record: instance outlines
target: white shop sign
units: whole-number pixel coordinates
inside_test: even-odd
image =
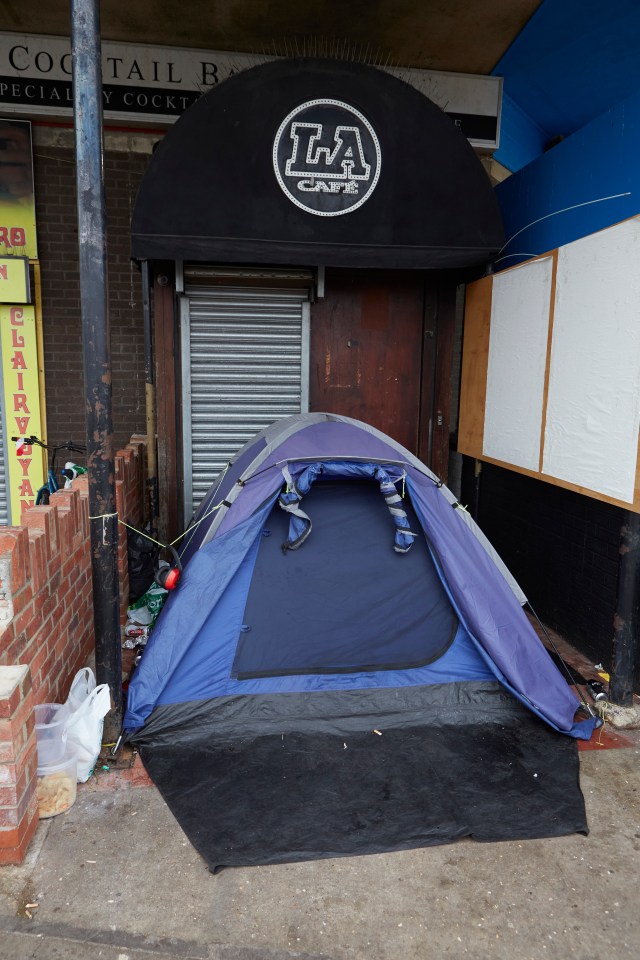
[[[205,92],[234,74],[274,58],[244,53],[215,51],[102,41],[103,102],[105,120],[162,125],[173,122]],[[0,36],[0,109],[1,113],[34,116],[67,117],[72,114],[71,58],[69,38],[5,33]],[[387,68],[389,72],[410,83],[443,109],[462,130],[473,145],[494,150],[498,145],[502,83],[501,78],[477,75],[441,73],[415,69]]]

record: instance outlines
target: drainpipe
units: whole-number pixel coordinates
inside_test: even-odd
[[[121,642],[119,615],[119,587],[117,561],[118,529],[116,510],[111,391],[111,370],[107,290],[106,227],[103,175],[102,92],[99,0],[71,0],[71,43],[72,55],[80,284],[89,502],[97,682],[109,684],[113,708],[105,719],[104,738],[106,742],[118,740],[122,723]]]
[[[637,613],[640,596],[639,586],[640,570],[640,515],[626,511],[620,534],[620,563],[618,585],[617,607],[614,619],[613,659],[609,694],[612,702],[622,706],[632,706],[634,682],[640,652],[640,636],[638,632]]]
[[[158,510],[158,491],[156,437],[156,418],[153,349],[150,296],[149,264],[147,260],[142,260],[141,265],[145,363],[145,393],[146,415],[147,451],[147,479],[149,518],[151,533],[155,536],[157,526]]]

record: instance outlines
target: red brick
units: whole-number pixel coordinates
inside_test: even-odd
[[[73,483],[73,489],[77,490],[81,498],[84,497],[88,498],[88,478],[85,474],[75,479]]]
[[[33,601],[25,607],[20,614],[14,617],[13,621],[14,631],[16,636],[23,632],[32,622],[36,615],[36,608]]]
[[[16,711],[19,704],[22,700],[21,689],[19,684],[16,684],[15,688],[7,698],[0,698],[0,719],[11,718]]]
[[[34,592],[34,596],[46,583],[47,573],[47,559],[46,550],[47,542],[46,535],[41,531],[37,529],[28,530],[29,545],[30,573]],[[29,510],[24,516],[28,516]]]
[[[58,504],[59,524],[59,554],[61,558],[67,555],[72,549],[74,535],[76,530],[73,514],[62,504]]]
[[[41,531],[46,539],[46,545],[45,550],[49,557],[58,550],[58,533],[57,529],[58,523],[57,510],[53,505],[33,507],[23,515],[22,524],[30,531]]]
[[[31,583],[29,581],[23,588],[12,595],[13,609],[14,617],[23,611],[28,604],[30,604],[33,598],[33,591]]]
[[[61,568],[60,574],[61,578],[61,589],[63,590],[71,585],[71,579],[75,571],[78,567],[77,551],[74,551],[64,562]]]
[[[5,807],[15,806],[21,819],[28,802],[28,797],[35,788],[36,784],[37,758],[37,748],[28,750],[25,762],[21,765],[11,765],[17,777],[16,783],[0,783],[0,808]]]
[[[9,665],[0,668],[0,687],[2,691],[0,698],[0,717],[12,719],[17,712],[20,702],[28,696],[30,690],[29,675],[29,668],[25,665]]]
[[[58,620],[56,626],[60,633],[65,633],[68,629],[71,618],[71,611],[66,607],[63,612],[61,612]]]
[[[0,741],[6,742],[14,739],[17,734],[24,725],[29,726],[29,721],[33,722],[33,701],[31,697],[27,697],[9,719],[0,719]]]
[[[35,794],[32,804],[28,810],[28,815],[20,828],[0,829],[0,864],[17,864],[22,863],[29,845],[37,828],[39,820],[37,801]]]
[[[24,637],[16,638],[14,632],[12,622],[9,628],[3,632],[0,641],[0,665],[14,665],[23,662],[27,662],[24,657],[20,657],[20,651],[24,650],[28,645],[28,640],[25,635]]]
[[[0,628],[0,662],[9,664],[13,661],[7,660],[7,654],[15,638],[15,634],[12,621]]]
[[[39,610],[39,615],[43,621],[47,620],[55,610],[57,605],[57,596],[54,594],[45,598]]]
[[[11,567],[11,590],[12,594],[20,590],[26,582],[29,575],[29,562],[28,531],[23,527],[5,527],[0,534],[0,556],[5,556],[10,559]]]
[[[44,646],[37,650],[31,664],[32,677],[34,680],[34,690],[35,688],[35,674],[41,670],[46,658],[46,648]],[[43,702],[41,699],[34,694],[34,696],[37,702]]]
[[[24,675],[20,685],[23,698],[27,698],[32,690],[32,680],[30,671],[27,671]]]
[[[57,641],[55,645],[55,653],[56,659],[61,659],[65,653],[69,644],[69,638],[67,634],[62,634],[64,635],[59,636]]]
[[[0,762],[14,762],[20,755],[23,750],[29,745],[36,742],[35,737],[34,725],[24,724],[16,733],[12,740],[0,741]]]
[[[9,761],[0,763],[0,785],[4,786],[17,784],[23,771],[27,767],[35,773],[37,766],[37,744],[35,738],[31,738],[23,747],[14,758]]]
[[[0,763],[8,763],[14,761],[19,749],[17,742],[12,740],[13,741],[6,741],[0,742]]]
[[[22,817],[17,805],[12,804],[5,806],[0,806],[0,829],[5,828],[20,828]]]
[[[82,522],[79,508],[80,496],[77,489],[63,490],[62,489],[52,496],[52,502],[57,506],[59,514],[59,520],[60,540],[59,551],[61,558],[71,553],[74,535],[81,527]]]

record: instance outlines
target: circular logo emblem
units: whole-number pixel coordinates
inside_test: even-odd
[[[379,178],[381,166],[381,154],[379,142],[373,127],[359,111],[344,102],[331,99],[318,99],[301,104],[284,119],[277,132],[273,147],[273,162],[275,174],[282,189],[292,202],[305,211],[320,216],[338,216],[354,211],[367,200],[375,188]]]

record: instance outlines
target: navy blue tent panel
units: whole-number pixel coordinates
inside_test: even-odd
[[[597,721],[578,715],[579,703],[522,612],[523,594],[499,558],[448,489],[410,453],[371,427],[333,414],[310,414],[281,420],[248,443],[208,495],[182,549],[184,575],[161,615],[130,686],[125,726],[144,763],[190,839],[214,870],[226,865],[264,863],[408,848],[470,836],[488,840],[551,836],[587,830],[578,777],[577,738],[589,738]]]
[[[421,537],[407,555],[394,553],[390,548],[395,528],[376,484],[363,481],[317,482],[304,501],[304,508],[313,518],[313,531],[298,551],[283,551],[282,546],[287,537],[288,517],[276,504],[265,525],[252,578],[232,673],[238,679],[284,675],[402,670],[425,665],[439,658],[453,641],[457,628],[457,619],[431,559],[426,541]],[[418,520],[410,510],[415,530],[421,529]]]

